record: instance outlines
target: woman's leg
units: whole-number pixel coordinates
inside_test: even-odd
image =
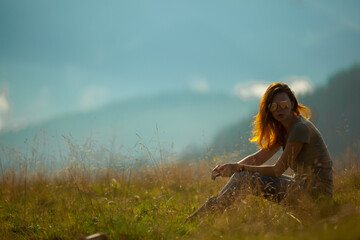
[[[254,194],[258,195],[262,194],[265,198],[270,200],[274,200],[278,202],[284,198],[286,191],[288,187],[292,182],[291,176],[283,175],[277,178],[268,177],[253,173],[245,172],[238,172],[234,173],[222,190],[219,193],[216,197],[210,197],[199,209],[186,219],[186,221],[190,220],[196,217],[200,217],[207,214],[214,213],[218,211],[222,212],[226,208],[232,204],[239,195],[241,191],[247,188],[251,190]]]
[[[242,190],[248,189],[254,194],[259,195],[263,195],[266,199],[273,200],[278,202],[282,200],[284,197],[288,187],[293,181],[292,177],[286,175],[282,175],[277,178],[264,176],[256,173],[242,172],[238,172],[233,174],[229,181],[219,193],[216,198],[218,202],[223,203],[226,207],[232,204],[241,191]]]

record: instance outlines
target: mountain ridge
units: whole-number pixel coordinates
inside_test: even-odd
[[[204,135],[212,138],[215,132],[231,122],[234,122],[243,117],[250,111],[251,105],[233,96],[220,93],[212,93],[202,94],[185,91],[174,92],[140,97],[108,104],[99,109],[86,112],[74,113],[64,116],[58,117],[44,123],[40,123],[15,132],[8,132],[0,135],[0,143],[16,147],[21,146],[26,139],[32,139],[39,131],[43,131],[51,138],[56,138],[62,135],[66,135],[70,134],[76,138],[80,139],[91,136],[104,142],[109,139],[117,137],[120,145],[129,148],[135,144],[138,140],[137,134],[147,141],[154,137],[157,128],[160,129],[163,138],[168,142],[172,141],[175,145],[177,150],[180,150],[188,145],[198,141]],[[234,109],[240,109],[243,111],[237,111]]]

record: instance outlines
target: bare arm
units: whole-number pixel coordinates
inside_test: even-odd
[[[280,145],[275,145],[275,146],[268,150],[262,149],[251,155],[250,155],[243,159],[238,162],[239,164],[252,165],[260,165],[264,163],[272,157],[281,147]]]
[[[239,163],[240,167],[239,168],[240,170],[244,170],[250,172],[256,172],[262,175],[272,177],[277,177],[281,176],[294,160],[302,149],[304,143],[296,142],[292,143],[288,143],[285,148],[284,151],[280,157],[274,165],[263,165],[259,166],[249,165],[243,165],[243,163]]]
[[[225,177],[229,177],[236,172],[242,171],[244,166],[253,166],[255,167],[262,164],[272,157],[280,148],[282,146],[278,145],[277,145],[272,147],[272,148],[268,150],[262,149],[255,153],[243,159],[236,163],[230,163],[222,165],[217,165],[212,171],[212,179],[214,180],[219,176]]]

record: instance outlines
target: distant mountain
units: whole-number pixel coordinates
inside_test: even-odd
[[[320,130],[321,131],[330,151],[334,157],[339,157],[344,153],[346,149],[350,149],[353,151],[359,152],[360,148],[360,110],[360,65],[355,65],[355,66],[337,73],[330,78],[328,84],[311,95],[300,100],[305,104],[309,106],[313,112],[313,120]]]
[[[310,108],[312,111],[311,121],[315,124],[322,134],[330,152],[334,158],[340,157],[348,148],[358,153],[360,149],[360,93],[360,65],[356,65],[348,69],[337,73],[330,78],[327,85],[317,89],[314,93],[305,96],[299,97],[299,101]],[[251,129],[252,117],[248,117],[237,122],[218,132],[212,144],[215,153],[220,154],[239,151],[242,156],[252,153],[256,150],[256,145],[249,143]],[[253,116],[258,112],[254,107]]]
[[[210,144],[216,132],[224,127],[245,117],[254,106],[235,97],[222,94],[201,94],[189,92],[162,93],[155,96],[146,96],[111,104],[95,111],[84,113],[77,113],[57,118],[41,124],[30,126],[25,129],[15,132],[10,132],[0,135],[0,143],[6,146],[26,148],[24,141],[33,145],[40,142],[45,143],[53,151],[58,151],[52,148],[62,148],[64,140],[61,136],[70,136],[79,141],[90,137],[100,144],[107,143],[116,137],[116,146],[122,146],[123,150],[131,148],[139,141],[143,141],[151,146],[151,140],[159,141],[166,147],[171,146],[174,151],[180,151],[189,146],[200,146],[205,143]]]

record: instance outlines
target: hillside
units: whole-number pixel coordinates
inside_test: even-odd
[[[335,74],[330,78],[326,86],[319,88],[313,93],[299,98],[300,102],[309,107],[312,111],[312,116],[311,120],[315,124],[322,134],[332,156],[336,158],[340,157],[346,149],[351,149],[352,151],[359,152],[360,146],[360,129],[359,125],[360,119],[360,97],[359,93],[360,89],[360,64],[353,67]],[[251,128],[252,116],[240,121],[225,128],[217,134],[212,145],[217,154],[221,154],[225,152],[231,152],[238,151],[243,155],[251,153],[256,149],[255,145],[249,143]],[[254,109],[254,116],[256,112]]]

